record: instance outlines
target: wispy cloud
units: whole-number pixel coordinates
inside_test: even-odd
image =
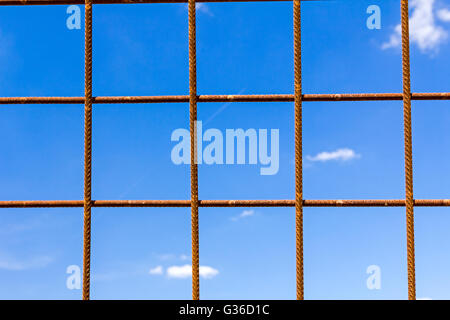
[[[210,279],[218,275],[219,273],[220,272],[216,269],[208,266],[200,266],[199,270],[200,276],[206,279]]]
[[[237,216],[231,218],[232,221],[237,221],[241,219],[249,217],[254,215],[255,211],[253,210],[244,210],[242,213]]]
[[[209,7],[209,6],[204,3],[196,3],[196,11],[197,11],[201,12],[210,16],[214,16]]]
[[[21,261],[15,258],[7,256],[0,256],[0,269],[14,271],[20,271],[24,270],[42,268],[48,266],[54,259],[49,256],[38,256],[31,259]]]
[[[170,278],[175,278],[180,279],[187,278],[192,276],[192,266],[187,264],[186,265],[178,266],[172,266],[168,268],[167,269],[167,276]],[[219,274],[218,270],[212,267],[208,266],[200,266],[199,271],[201,277],[206,279],[210,279],[213,278]]]
[[[445,9],[442,9],[438,10],[437,15],[439,19],[445,22],[450,22],[450,10],[443,8]]]
[[[184,260],[183,261],[188,259],[189,257],[187,255],[183,254],[181,255],[180,256],[180,260]]]
[[[155,266],[157,267],[152,268],[149,270],[149,274],[154,275],[162,275],[163,273],[163,267],[161,266]]]
[[[441,9],[436,12],[434,8],[435,0],[412,0],[410,3],[410,7],[412,11],[409,22],[410,37],[410,41],[418,46],[421,51],[425,53],[436,53],[438,50],[440,45],[446,41],[448,37],[448,32],[440,25],[436,23],[435,14],[441,21],[450,21],[450,11],[446,9]],[[382,44],[381,48],[386,49],[400,47],[401,43],[401,26],[399,23],[395,28],[388,41]]]
[[[314,156],[309,156],[311,155],[306,156],[307,160],[315,162],[320,161],[318,162],[335,161],[348,161],[354,159],[360,158],[362,156],[358,154],[353,150],[348,148],[343,148],[334,151],[328,152],[327,151],[321,152]]]
[[[214,15],[207,4],[203,3],[196,3],[196,11],[207,15],[213,17],[211,16],[215,16]],[[188,4],[185,4],[186,11],[188,8]]]
[[[189,259],[189,256],[185,254],[166,253],[162,253],[164,254],[155,254],[157,259],[161,261],[180,260],[184,261]]]

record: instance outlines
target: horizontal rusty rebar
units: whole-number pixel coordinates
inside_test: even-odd
[[[302,94],[302,101],[309,102],[342,101],[392,101],[396,100],[401,101],[403,97],[401,93],[362,93],[358,94]],[[98,104],[137,103],[185,103],[189,102],[189,95],[172,95],[170,96],[105,96],[93,97],[93,103]],[[261,95],[198,95],[198,102],[294,102],[294,95],[290,94],[263,94]],[[84,97],[0,97],[0,104],[84,104]],[[410,96],[412,100],[450,100],[450,91],[443,93],[414,93]]]
[[[375,200],[303,200],[303,206],[308,207],[405,207],[405,200],[401,199],[377,199]],[[92,207],[190,207],[191,200],[92,200]],[[295,207],[295,200],[199,200],[199,207]],[[83,207],[83,200],[67,200],[45,201],[35,200],[37,201],[0,201],[0,208],[52,208],[75,207]],[[443,207],[450,206],[450,199],[414,199],[414,206],[425,207]]]

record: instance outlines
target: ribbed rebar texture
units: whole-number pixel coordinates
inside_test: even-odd
[[[408,296],[409,300],[416,300],[415,269],[415,252],[414,229],[414,211],[413,188],[412,146],[411,117],[411,96],[410,73],[409,24],[409,19],[408,0],[401,0],[401,16],[402,38],[402,61],[403,83],[404,129],[405,159],[405,178],[406,200],[406,217],[407,239],[407,255],[408,277]]]
[[[190,95],[189,99],[190,107],[190,132],[191,168],[191,219],[192,253],[192,296],[193,300],[199,300],[200,296],[199,287],[199,243],[198,194],[198,178],[197,155],[197,128],[196,124],[197,116],[197,102],[196,47],[196,7],[195,0],[189,0],[188,9],[189,31],[189,79]]]
[[[91,190],[92,146],[92,0],[86,0],[85,5],[85,124],[84,177],[84,228],[83,271],[83,283],[82,296],[83,300],[90,300],[90,268],[91,246]]]
[[[302,86],[301,63],[301,0],[294,0],[293,3],[294,51],[294,81],[295,85],[294,92],[295,103],[294,101],[295,111],[295,187],[296,192],[295,201],[296,223],[296,291],[297,300],[304,300],[303,249],[303,201],[302,168]]]

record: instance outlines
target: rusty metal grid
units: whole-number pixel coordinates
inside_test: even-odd
[[[409,29],[408,0],[399,0],[401,4],[403,93],[324,94],[303,94],[301,83],[301,1],[311,0],[293,0],[294,56],[294,94],[236,95],[197,95],[196,76],[196,31],[195,2],[285,1],[289,0],[91,0],[0,0],[0,6],[15,5],[48,5],[85,4],[85,97],[0,97],[0,104],[16,105],[21,104],[85,104],[84,200],[34,201],[0,201],[0,208],[25,208],[84,207],[83,297],[84,301],[90,299],[90,283],[91,207],[191,207],[192,249],[192,298],[197,301],[200,297],[199,268],[199,238],[198,215],[199,207],[295,207],[296,217],[296,284],[298,300],[304,300],[303,263],[303,207],[406,207],[408,285],[408,298],[413,301],[416,297],[415,279],[414,230],[414,206],[433,207],[450,206],[450,199],[413,199],[412,141],[411,126],[411,100],[450,100],[450,92],[436,93],[412,93],[410,83]],[[404,110],[405,182],[405,199],[361,200],[311,200],[303,199],[302,172],[302,102],[323,101],[387,101],[402,100]],[[198,168],[194,160],[196,156],[196,130],[194,123],[197,118],[197,105],[200,102],[294,102],[295,109],[295,200],[198,200]],[[190,114],[191,158],[191,200],[91,200],[92,125],[92,104],[133,103],[175,103],[178,102],[189,102]],[[122,96],[92,97],[92,14],[93,4],[181,3],[188,3],[189,44],[189,95],[163,96]]]

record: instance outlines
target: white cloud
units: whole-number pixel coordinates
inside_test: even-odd
[[[433,8],[435,0],[411,0],[410,5],[412,12],[409,22],[410,36],[410,41],[416,44],[422,52],[435,52],[443,42],[447,39],[448,35],[447,31],[442,27],[435,23],[435,13]],[[389,41],[382,44],[382,49],[387,49],[401,46],[401,26],[399,23],[395,28],[393,33],[390,37]],[[446,9],[443,9],[438,12],[438,16],[446,18],[447,11],[442,11]]]
[[[211,16],[211,17],[214,16],[214,15],[207,4],[203,3],[196,3],[196,11]],[[186,11],[188,8],[188,4],[185,4]]]
[[[168,268],[167,269],[167,276],[170,278],[180,278],[178,279],[191,277],[192,273],[192,266],[187,264],[186,265],[180,266],[172,266]],[[219,274],[218,270],[208,266],[200,266],[199,270],[200,276],[206,279],[210,279],[214,277]]]
[[[184,261],[189,259],[189,256],[185,254],[163,253],[165,254],[156,254],[157,259],[163,262],[167,261],[172,261],[179,260]]]
[[[185,265],[183,266],[172,266],[168,268],[167,269],[167,274],[169,278],[186,278],[192,275],[192,269],[191,265]]]
[[[156,266],[155,268],[151,268],[149,271],[149,274],[154,275],[162,275],[163,273],[163,267],[161,266]]]
[[[200,12],[204,13],[210,16],[213,16],[213,13],[210,11],[209,6],[205,5],[207,4],[201,3],[196,3],[196,10]]]
[[[420,298],[415,299],[417,300],[432,300],[432,298],[428,297],[422,297]]]
[[[394,30],[395,30],[393,34],[390,35],[390,38],[388,42],[383,43],[381,47],[383,50],[396,47],[399,47],[401,43],[401,26],[400,24],[396,26]]]
[[[342,148],[335,151],[329,152],[321,152],[314,156],[309,156],[309,154],[306,158],[310,161],[317,161],[324,162],[333,160],[338,161],[348,161],[354,159],[356,159],[362,157],[358,154],[356,154],[354,150],[346,148]]]
[[[53,258],[46,256],[39,256],[29,260],[21,261],[14,258],[8,257],[0,257],[0,269],[8,270],[13,271],[19,271],[23,270],[41,268],[45,267],[50,264],[53,260]]]
[[[253,216],[255,212],[253,211],[255,210],[244,210],[242,213],[235,217],[232,217],[231,220],[236,221],[240,219],[245,218],[251,216]]]
[[[446,22],[450,22],[450,10],[443,8],[445,9],[440,9],[437,13],[438,18],[443,21]]]
[[[245,210],[241,213],[240,217],[244,218],[245,217],[252,216],[254,214],[254,210]]]
[[[208,266],[200,266],[200,271],[199,269],[200,276],[206,279],[210,279],[214,277],[219,274],[219,272],[218,270]]]

